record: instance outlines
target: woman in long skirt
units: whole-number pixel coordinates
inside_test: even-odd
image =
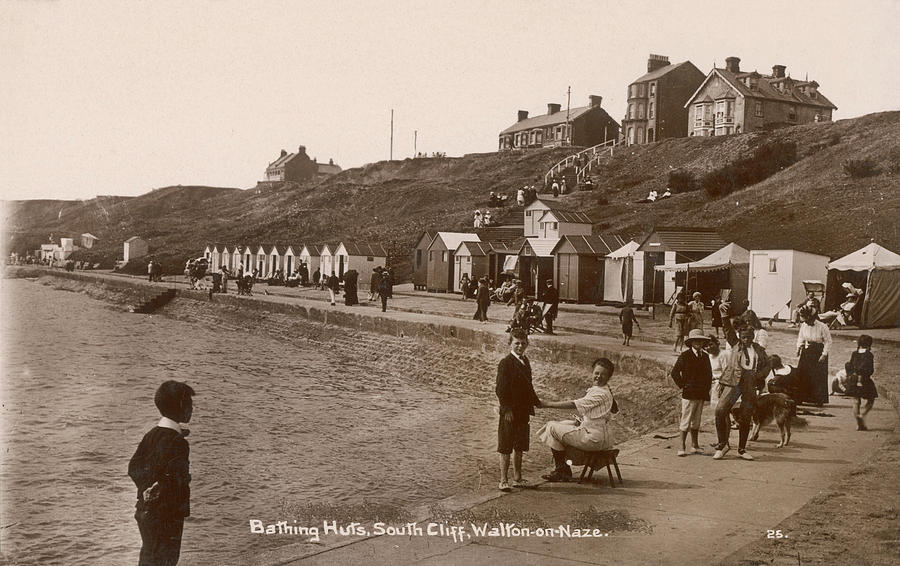
[[[825,324],[819,321],[811,309],[803,306],[800,313],[802,321],[798,335],[797,344],[799,359],[797,370],[800,382],[803,387],[803,402],[821,406],[828,402],[828,355],[832,342],[832,338],[830,332]]]

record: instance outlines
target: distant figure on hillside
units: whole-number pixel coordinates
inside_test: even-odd
[[[652,203],[658,200],[658,191],[655,189],[651,189],[647,197],[637,202],[640,203]]]
[[[552,183],[551,190],[554,197],[558,197],[560,189],[559,184],[556,178],[554,178]]]
[[[491,213],[488,209],[488,211],[486,211],[484,215],[483,222],[484,226],[487,227],[494,225],[494,221]]]
[[[151,259],[148,263],[147,267],[148,279],[150,282],[154,281],[154,275],[153,260]]]
[[[594,187],[593,182],[591,177],[587,177],[583,184],[584,188],[584,190],[593,190]]]
[[[483,223],[482,214],[480,210],[476,208],[474,215],[473,223],[473,227],[477,229],[483,227]]]
[[[517,191],[517,197],[516,195],[517,203],[520,207],[525,205],[525,186]]]
[[[566,180],[567,179],[563,178],[560,185],[560,194],[567,194],[567,189]]]

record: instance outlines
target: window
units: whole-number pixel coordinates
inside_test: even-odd
[[[443,262],[447,262],[448,260],[448,252],[446,251],[442,251],[441,261]]]
[[[656,83],[650,83],[649,88],[649,96],[651,97],[655,96],[655,91]]]
[[[755,111],[755,116],[758,117],[763,117],[763,103],[760,101],[755,101],[754,105]]]
[[[628,107],[628,118],[634,118],[634,106],[633,104],[629,104]]]
[[[639,97],[643,97],[644,95],[644,86],[643,84],[639,84],[638,87],[638,95]]]
[[[558,223],[556,222],[550,222],[549,225],[550,229],[554,230],[558,229]]]
[[[695,106],[695,123],[700,124],[702,124],[703,114],[703,104],[699,104]]]
[[[465,258],[466,263],[471,263],[471,257],[467,256]]]
[[[638,105],[638,118],[643,120],[644,116],[644,106],[642,103]]]
[[[367,256],[367,260],[368,262],[372,262],[374,261],[374,257],[372,256]]]
[[[429,261],[433,261],[434,259],[434,252],[433,250],[429,252]]]
[[[769,273],[777,273],[777,258],[769,258]]]
[[[525,216],[527,217],[531,217],[533,211],[529,210],[526,210],[525,212]]]
[[[797,119],[797,111],[796,106],[792,105],[791,105],[788,110],[788,120],[789,120],[793,121]]]
[[[654,102],[650,102],[649,105],[648,110],[648,115],[649,119],[653,119],[654,117]]]

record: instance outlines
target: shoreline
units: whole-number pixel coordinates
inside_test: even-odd
[[[389,308],[388,316],[372,313],[370,309],[361,309],[355,313],[341,312],[352,308],[331,310],[316,303],[321,301],[287,298],[274,295],[249,298],[217,295],[213,303],[252,311],[265,310],[295,315],[324,328],[329,326],[376,332],[397,336],[406,336],[433,343],[479,345],[482,352],[501,354],[505,351],[505,336],[484,329],[474,322],[433,320],[431,315],[419,315]],[[325,546],[319,544],[293,543],[268,551],[255,553],[232,563],[266,565],[298,563],[303,560],[314,564],[318,560],[352,563],[353,555],[358,559],[387,542],[374,537],[337,540]],[[870,472],[878,476],[882,475],[884,465],[872,454],[890,453],[895,455],[898,450],[895,438],[896,412],[890,410],[891,415],[885,415],[885,409],[892,405],[896,411],[897,399],[892,390],[887,389],[879,382],[882,401],[875,405],[881,419],[887,418],[888,428],[867,437],[865,447],[855,446],[856,450],[863,449],[858,460],[846,471],[831,476],[830,483],[815,491],[803,491],[810,496],[803,502],[814,510],[822,506],[822,494],[835,493],[835,489],[847,475]],[[619,493],[633,488],[635,481],[630,478],[638,470],[652,476],[659,473],[659,464],[639,463],[647,460],[647,453],[670,452],[665,449],[674,443],[672,439],[652,439],[654,433],[670,434],[673,426],[665,426],[616,445],[620,450],[619,458],[626,484],[625,490],[613,490]],[[589,334],[552,340],[542,337],[528,353],[545,363],[569,363],[577,365],[598,352],[598,348],[586,346],[582,342],[592,339]],[[537,504],[540,508],[542,496],[537,496],[536,504],[532,493],[521,492],[507,498],[497,493],[465,493],[456,495],[439,502],[439,506],[450,511],[460,511],[491,507],[499,502],[520,501],[514,508],[528,509]],[[117,283],[107,280],[120,278],[64,273],[42,270],[38,275],[61,276],[56,278],[85,282],[100,282],[118,290],[124,296],[140,296],[142,291],[153,290],[154,286],[148,282],[122,279]],[[619,357],[615,362],[641,371],[632,375],[654,374],[666,381],[664,356],[655,351],[646,357],[636,353],[613,352]],[[564,484],[580,494],[579,499],[598,499],[598,505],[611,494],[604,478],[604,486]],[[730,557],[759,555],[760,550],[758,543],[750,543],[752,537],[742,536],[748,543],[737,547],[730,545],[728,555],[719,555],[715,558],[727,564]],[[803,518],[805,506],[791,502],[796,507],[776,524],[789,524]],[[427,504],[416,509],[413,520],[429,519],[436,504]],[[199,302],[208,302],[205,292],[179,290],[179,294]],[[559,484],[551,484],[536,491],[551,499],[555,497]],[[836,398],[831,410],[845,415],[846,403]],[[599,543],[595,541],[595,549],[608,550],[612,540]],[[802,441],[807,432],[801,429],[794,435],[794,442]],[[466,545],[450,551],[462,553],[473,545]],[[185,564],[204,563],[191,561],[189,553],[184,556]],[[772,431],[764,429],[763,437],[772,438]],[[779,455],[767,452],[763,461]],[[836,434],[852,437],[843,429]],[[408,545],[410,549],[421,547],[413,542]],[[667,473],[679,474],[678,470],[667,469]],[[681,465],[692,458],[676,460]],[[704,435],[709,433],[708,425],[704,424]],[[503,541],[514,545],[518,539]],[[371,318],[377,322],[371,323],[361,319]],[[707,411],[705,417],[707,422],[712,411]],[[285,306],[287,301],[299,304]],[[508,548],[509,553],[519,551]],[[250,306],[250,300],[258,304]],[[848,468],[844,463],[839,468]],[[794,489],[805,489],[795,485]],[[550,343],[562,342],[554,346]]]

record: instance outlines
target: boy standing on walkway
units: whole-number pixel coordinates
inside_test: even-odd
[[[682,391],[682,414],[680,423],[681,441],[681,449],[677,452],[678,457],[690,454],[702,453],[698,440],[704,402],[708,402],[710,398],[710,390],[712,379],[712,374],[710,358],[703,349],[709,340],[700,329],[692,329],[685,341],[688,348],[680,354],[671,372],[672,379]],[[686,446],[687,432],[690,431],[692,446],[689,453]]]
[[[513,460],[514,468],[514,476],[513,487],[528,487],[529,483],[522,476],[522,462],[523,452],[528,451],[530,434],[529,425],[530,416],[534,414],[534,407],[540,407],[541,403],[533,389],[530,362],[524,354],[528,344],[527,332],[517,327],[510,332],[510,353],[499,362],[496,381],[496,393],[500,404],[498,434],[498,451],[500,455],[500,476],[499,489],[506,492],[511,491],[508,475],[511,453],[515,452]]]
[[[190,498],[189,445],[185,438],[189,432],[178,423],[188,423],[192,415],[194,390],[185,383],[171,380],[165,382],[157,389],[154,400],[162,417],[155,428],[146,433],[130,461],[128,473],[137,487],[137,499],[135,515],[142,541],[138,566],[175,566],[179,560],[184,520],[190,513]]]

